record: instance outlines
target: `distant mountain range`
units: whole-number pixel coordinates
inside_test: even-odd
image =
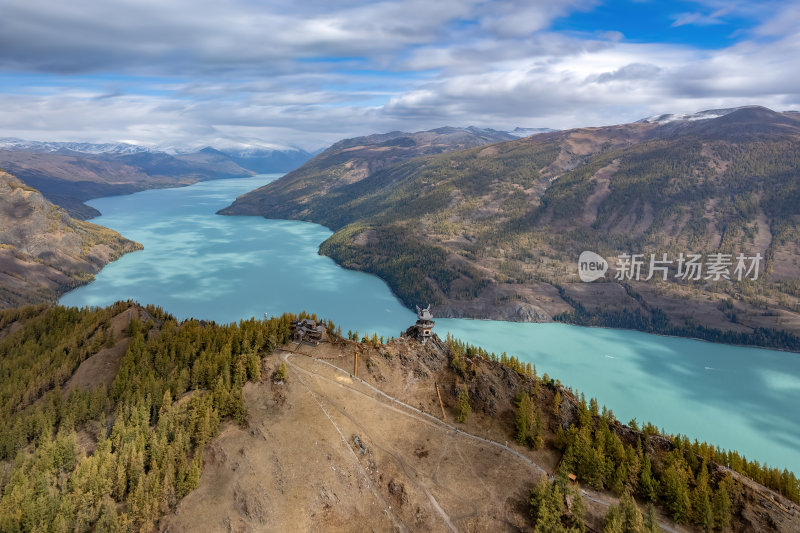
[[[800,113],[779,113],[756,105],[687,115],[660,115],[629,124],[551,132],[508,141],[504,135],[459,131],[472,145],[445,152],[433,138],[426,144],[418,137],[396,133],[341,141],[281,179],[241,197],[220,213],[308,220],[329,226],[336,233],[321,246],[321,252],[347,267],[380,275],[407,306],[432,302],[437,315],[527,321],[560,320],[706,338],[726,342],[800,348],[800,168]],[[681,253],[762,255],[760,279],[741,282],[675,280],[676,264],[671,265],[667,282],[624,279],[582,284],[577,275],[577,259],[584,249],[599,253],[613,266],[621,253],[676,257]]]
[[[155,151],[146,147],[124,143],[100,143],[68,142],[30,141],[16,138],[0,138],[0,149],[7,150],[20,150],[41,153],[57,153],[100,154],[129,154]]]
[[[13,173],[27,184],[38,189],[51,201],[68,210],[72,216],[83,219],[98,215],[97,211],[82,203],[92,198],[134,192],[151,188],[178,186],[208,179],[247,176],[259,173],[286,172],[305,162],[312,154],[298,149],[251,148],[220,150],[208,147],[192,152],[164,151],[123,143],[92,144],[86,143],[26,141],[18,139],[0,139],[0,168]]]
[[[311,158],[316,152],[312,153],[299,149],[287,149],[229,148],[220,151],[238,165],[249,170],[259,173],[271,173],[288,172],[300,166]]]

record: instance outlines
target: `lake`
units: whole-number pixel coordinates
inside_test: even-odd
[[[230,204],[234,198],[279,177],[275,175],[208,181],[184,188],[149,190],[131,195],[103,198],[87,202],[103,214],[93,220],[145,245],[144,250],[126,255],[103,269],[94,282],[63,295],[61,305],[102,306],[128,299],[161,306],[178,318],[194,317],[222,322],[305,310],[335,321],[342,329],[396,336],[415,321],[415,314],[402,306],[383,281],[374,276],[339,268],[331,259],[318,255],[318,245],[332,233],[320,225],[302,222],[216,215],[215,211]],[[687,339],[650,335],[634,331],[578,327],[562,324],[540,324],[439,318],[434,329],[443,338],[446,332],[500,354],[504,351],[535,364],[540,375],[545,372],[611,408],[619,420],[651,421],[659,427],[744,453],[748,458],[800,472],[800,354],[724,345]]]

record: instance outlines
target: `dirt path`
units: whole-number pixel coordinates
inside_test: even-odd
[[[284,349],[267,360],[263,381],[246,384],[243,392],[248,411],[248,427],[226,422],[205,452],[200,486],[185,497],[174,512],[160,520],[158,531],[183,532],[339,531],[344,532],[396,531],[455,532],[510,532],[530,529],[528,501],[530,487],[548,473],[531,459],[501,443],[470,434],[384,392],[328,362]],[[586,491],[587,511],[601,518],[614,496]],[[281,384],[265,378],[282,363],[287,364],[287,380]]]
[[[412,423],[421,424],[433,429],[447,432],[443,437],[446,444],[441,447],[440,459],[448,460],[454,450],[477,482],[488,494],[492,489],[481,478],[471,465],[472,457],[464,456],[456,440],[464,437],[491,444],[495,443],[468,434],[388,395],[358,378],[354,378],[343,370],[328,362],[285,351],[279,354],[310,394],[320,397],[320,409],[323,402],[334,409],[324,412],[330,423],[339,428],[334,418],[344,417],[358,427],[360,439],[371,442],[373,447],[390,456],[399,466],[408,479],[413,479],[417,488],[424,494],[445,527],[451,531],[460,531],[455,522],[478,516],[478,508],[475,504],[461,505],[458,514],[451,514],[438,499],[435,493],[446,494],[445,499],[458,499],[458,495],[446,480],[440,481],[437,475],[443,461],[439,461],[431,474],[405,458],[403,453],[394,446],[390,439],[359,421],[359,416],[347,412],[347,406],[341,402],[341,396],[324,392],[325,386],[347,389],[348,393],[361,399],[362,409],[369,407],[392,412],[409,419]],[[545,471],[526,458],[518,456],[545,476]],[[392,510],[387,504],[386,511]],[[349,449],[349,444],[343,439]]]
[[[505,445],[494,441],[464,432],[459,428],[447,423],[432,415],[405,403],[400,400],[389,395],[370,384],[358,378],[352,377],[349,373],[334,365],[322,360],[314,359],[318,363],[326,365],[335,371],[349,376],[353,381],[371,390],[371,391],[397,405],[401,406],[412,413],[399,409],[389,407],[396,411],[412,417],[424,423],[433,423],[437,425],[445,427],[467,438],[474,439],[493,446],[499,447],[504,451],[513,455],[535,469],[539,473],[546,476],[551,480],[553,476],[537,464],[527,457]],[[284,351],[280,354],[281,358],[294,368],[300,368],[289,361],[290,355],[298,355],[311,357],[304,354],[299,354]],[[350,387],[352,391],[359,392],[355,387]],[[341,383],[338,383],[339,386],[345,386]],[[369,397],[369,395],[360,394]],[[330,380],[329,378],[322,378]]]
[[[514,460],[520,460],[539,474],[553,480],[552,475],[527,457],[505,445],[498,442],[464,432],[460,429],[387,394],[369,383],[326,361],[314,358],[311,355],[285,350],[279,353],[280,358],[292,369],[306,376],[330,383],[336,386],[346,388],[359,396],[371,399],[385,408],[404,415],[424,424],[447,428],[453,434],[498,448],[504,452],[512,455]],[[585,499],[606,507],[616,503],[616,500],[603,493],[585,488],[580,491]],[[458,531],[451,519],[429,492],[425,489],[431,499],[431,502],[452,531]],[[659,519],[659,527],[670,533],[680,533],[687,530]],[[463,456],[458,448],[455,449],[464,463],[472,472],[480,484],[486,489],[488,488],[481,478],[474,470],[470,461]],[[319,365],[327,368],[328,372],[320,372]],[[309,367],[309,361],[313,361],[313,366]],[[363,389],[368,390],[371,394],[365,393]],[[341,380],[345,375],[347,380]],[[512,467],[506,463],[505,467]]]

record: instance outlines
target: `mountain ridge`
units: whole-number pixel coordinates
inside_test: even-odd
[[[77,286],[90,282],[101,268],[126,253],[142,249],[141,245],[127,239],[107,228],[71,218],[65,211],[46,200],[40,192],[7,173],[0,170],[0,308],[13,307],[29,303],[55,302],[60,294]]]
[[[321,152],[302,166],[281,178],[281,186],[298,201],[305,195],[319,197],[338,185],[356,183],[378,170],[393,163],[431,154],[441,153],[515,138],[508,133],[490,129],[443,127],[436,129],[411,133],[398,131],[381,134],[374,134],[340,140]],[[253,213],[257,212],[258,206],[244,206],[237,199],[238,206],[221,210],[220,214],[231,214],[235,211],[248,209]],[[269,202],[268,198],[261,197],[259,201]]]
[[[681,435],[662,434],[652,423],[621,423],[610,410],[513,357],[493,354],[451,338],[419,340],[409,332],[392,340],[342,338],[330,321],[322,343],[312,346],[292,341],[294,321],[314,315],[290,315],[221,325],[193,319],[179,321],[160,308],[127,301],[104,307],[33,306],[0,311],[0,414],[6,423],[0,426],[0,530],[13,531],[51,527],[136,531],[351,530],[356,522],[368,530],[448,531],[453,529],[534,531],[567,527],[600,531],[620,511],[645,530],[696,531],[719,529],[739,533],[768,530],[790,533],[798,528],[800,488],[795,474]]]
[[[0,167],[14,174],[42,192],[49,200],[68,210],[72,216],[82,219],[91,218],[98,215],[97,211],[82,202],[93,198],[131,193],[152,188],[172,187],[186,185],[209,179],[250,176],[259,173],[285,172],[306,161],[312,155],[307,152],[295,149],[286,150],[249,148],[245,151],[232,149],[228,151],[207,147],[188,152],[168,151],[123,143],[90,143],[26,141],[18,139],[0,139]]]
[[[327,225],[335,232],[319,249],[343,266],[379,275],[407,307],[432,301],[440,316],[527,321],[565,320],[588,325],[607,325],[742,344],[752,343],[800,351],[800,287],[795,287],[798,278],[800,182],[796,177],[800,164],[800,122],[792,115],[756,106],[736,109],[715,118],[667,123],[637,123],[551,132],[515,140],[401,160],[363,169],[357,179],[342,179],[341,166],[324,167],[324,159],[313,160],[288,176],[240,197],[221,213],[300,219]],[[621,253],[679,254],[683,252],[762,254],[767,268],[759,283],[651,283],[629,280],[585,284],[577,280],[576,261],[582,250],[596,250],[612,264]]]

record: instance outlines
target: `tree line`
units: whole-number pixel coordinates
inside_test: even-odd
[[[553,321],[585,326],[591,326],[621,329],[633,329],[649,333],[673,336],[694,338],[717,343],[774,348],[800,352],[800,336],[776,328],[755,327],[752,332],[726,331],[705,326],[699,323],[688,321],[680,325],[673,324],[662,310],[653,307],[646,312],[639,310],[631,311],[627,309],[617,310],[608,310],[598,309],[590,312],[579,302],[569,296],[562,286],[556,286],[562,299],[574,309],[553,316]]]
[[[546,375],[539,377],[534,367],[506,354],[501,357],[448,336],[450,367],[469,383],[479,378],[480,370],[476,363],[479,358],[501,364],[517,373],[523,385],[514,398],[514,422],[510,430],[517,443],[535,449],[549,447],[557,451],[561,457],[554,484],[537,485],[531,497],[537,531],[566,531],[583,530],[564,509],[564,484],[570,473],[593,488],[610,490],[621,497],[620,505],[610,511],[606,521],[606,531],[650,531],[655,521],[652,506],[660,507],[676,522],[696,525],[708,531],[725,530],[731,524],[737,505],[733,489],[733,476],[725,468],[743,475],[779,493],[795,503],[800,503],[800,483],[793,472],[750,460],[735,451],[729,451],[679,435],[670,435],[648,423],[641,428],[634,419],[625,427],[617,421],[612,411],[600,406],[594,398],[588,401]],[[647,508],[646,514],[632,512],[637,499]],[[540,526],[536,516],[540,511],[547,513]],[[556,516],[561,516],[561,526],[553,526]],[[633,523],[632,529],[624,525]]]

